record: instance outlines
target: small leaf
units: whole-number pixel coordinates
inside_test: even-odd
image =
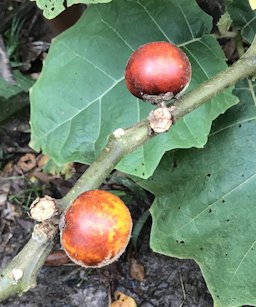
[[[229,13],[227,12],[225,12],[221,17],[218,22],[217,24],[219,32],[222,34],[224,34],[228,31],[229,31],[230,28],[232,24],[232,20]]]
[[[52,19],[59,15],[59,14],[65,10],[64,1],[65,0],[36,0],[36,3],[39,8],[43,11],[43,15],[48,19]],[[83,4],[87,4],[106,3],[112,1],[110,0],[67,0],[67,7],[71,6],[74,4],[82,3]]]
[[[51,19],[55,17],[65,10],[64,1],[65,0],[58,1],[60,0],[36,0],[36,3],[38,7],[39,8],[43,11],[44,18]]]

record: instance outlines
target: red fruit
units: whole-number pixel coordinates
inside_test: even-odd
[[[61,230],[61,242],[64,249],[71,260],[80,265],[86,267],[101,267],[109,264],[116,260],[124,251],[129,241],[132,228],[132,221],[130,213],[128,209],[120,198],[106,191],[100,190],[93,190],[82,193],[70,206],[65,213],[64,220],[64,224]]]
[[[191,77],[191,65],[185,53],[175,45],[168,42],[152,42],[141,46],[131,55],[128,61],[125,72],[125,78],[127,87],[132,94],[137,97],[154,103],[158,103],[165,100],[169,100],[186,88],[189,84]]]

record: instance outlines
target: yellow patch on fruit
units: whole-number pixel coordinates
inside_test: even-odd
[[[64,220],[64,224],[61,230],[61,243],[68,256],[75,262],[85,267],[101,267],[109,264],[117,259],[124,251],[129,241],[132,228],[132,221],[130,213],[128,209],[120,198],[106,191],[100,190],[93,190],[82,193],[70,206],[65,213]]]

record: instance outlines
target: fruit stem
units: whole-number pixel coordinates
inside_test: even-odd
[[[123,131],[123,135],[119,137],[115,136],[115,132],[110,136],[107,144],[97,159],[90,166],[80,178],[73,187],[67,195],[57,202],[60,210],[61,211],[65,210],[74,199],[83,192],[94,189],[98,188],[107,177],[113,170],[121,159],[125,157],[129,153],[130,153],[143,144],[151,137],[149,125],[148,120],[144,120],[127,129],[121,130]]]
[[[250,48],[242,55],[240,59],[230,66],[212,78],[202,83],[198,87],[187,94],[174,103],[175,108],[172,113],[174,121],[176,121],[197,108],[207,101],[221,92],[225,89],[235,84],[239,81],[245,78],[254,76],[256,73],[256,37],[255,37]]]

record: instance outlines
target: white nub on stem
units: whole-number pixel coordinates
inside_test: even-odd
[[[16,282],[17,282],[21,279],[23,275],[23,271],[22,270],[17,268],[18,269],[14,268],[11,273],[12,273],[12,277],[15,281]]]
[[[52,217],[57,214],[58,210],[54,199],[49,196],[45,196],[42,198],[37,198],[31,205],[30,210],[30,214],[31,218],[39,222],[41,222],[51,218]]]
[[[160,107],[150,112],[148,119],[152,130],[157,133],[162,133],[168,131],[170,127],[171,127],[173,123],[172,118],[171,109],[166,107]]]
[[[117,139],[121,138],[125,133],[124,129],[120,128],[116,129],[113,133],[114,137]]]

